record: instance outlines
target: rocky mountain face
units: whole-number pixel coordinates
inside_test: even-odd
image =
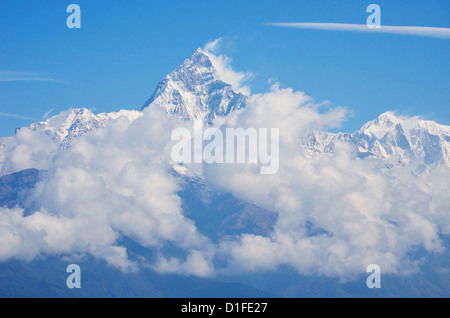
[[[145,103],[142,108],[159,106],[163,108],[170,114],[177,115],[189,120],[201,120],[209,124],[216,116],[225,116],[232,111],[245,107],[246,96],[240,93],[235,92],[230,84],[224,82],[218,77],[217,72],[207,54],[199,49],[178,68],[168,75],[158,84],[156,89],[152,96]]]
[[[55,141],[61,144],[62,147],[66,147],[70,142],[74,138],[85,135],[88,132],[98,128],[106,127],[111,120],[115,120],[122,116],[126,118],[131,122],[143,115],[141,112],[134,110],[121,110],[117,112],[94,114],[93,112],[85,108],[81,108],[79,109],[72,109],[65,111],[42,122],[36,122],[30,125],[29,129],[36,131],[41,130],[52,136]]]

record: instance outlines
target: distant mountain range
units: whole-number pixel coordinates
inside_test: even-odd
[[[428,121],[417,118],[404,118],[398,117],[392,112],[385,112],[375,119],[363,125],[361,129],[352,134],[348,133],[333,133],[314,131],[309,132],[305,137],[304,144],[310,154],[317,153],[333,153],[336,142],[348,142],[357,146],[357,156],[362,159],[377,159],[381,160],[386,164],[401,166],[415,163],[420,171],[427,169],[433,168],[440,164],[450,167],[450,126],[440,125],[433,121]]]
[[[304,147],[309,155],[320,153],[333,154],[336,142],[349,143],[356,146],[357,151],[356,155],[361,159],[380,160],[384,167],[415,164],[418,172],[433,168],[440,164],[450,167],[450,126],[440,125],[433,121],[427,121],[416,117],[404,118],[396,116],[393,112],[385,112],[375,119],[365,124],[356,133],[331,133],[322,131],[308,130],[299,147]],[[211,124],[214,118],[227,115],[236,110],[244,108],[248,97],[233,90],[232,86],[220,79],[207,53],[199,49],[179,67],[161,80],[153,94],[144,104],[143,109],[150,107],[161,107],[169,114],[189,120],[201,120],[206,124]],[[63,148],[67,147],[71,139],[81,136],[97,128],[105,127],[112,121],[124,116],[131,122],[143,115],[141,110],[123,110],[116,112],[95,114],[84,108],[65,111],[44,121],[31,124],[28,128],[33,131],[43,131],[51,136]],[[9,138],[0,138],[0,172],[5,153]]]
[[[284,297],[325,296],[329,297],[350,296],[399,296],[448,295],[448,275],[437,272],[429,277],[421,276],[406,278],[391,277],[385,281],[393,287],[388,290],[373,291],[354,283],[343,284],[331,278],[316,279],[293,274],[291,270],[282,269],[284,274],[268,274],[266,279],[277,282],[277,288],[264,284],[258,273],[242,279],[246,284],[214,280],[185,277],[178,281],[172,276],[162,278],[154,273],[140,274],[133,279],[136,288],[131,290],[123,273],[110,273],[110,269],[102,276],[100,268],[105,268],[104,264],[92,259],[85,265],[101,277],[98,284],[91,279],[96,288],[91,294],[79,294],[85,296],[118,296],[207,297],[213,295],[221,297]],[[144,109],[154,107],[163,108],[168,114],[188,120],[202,120],[206,126],[212,124],[215,118],[225,116],[237,110],[245,108],[248,97],[235,91],[231,85],[221,80],[207,53],[199,49],[179,67],[160,81],[153,94],[144,104],[141,110],[122,110],[118,112],[96,114],[85,108],[67,110],[42,122],[37,122],[21,129],[47,134],[55,144],[57,151],[65,151],[73,140],[120,119],[132,122],[142,116]],[[363,126],[355,133],[332,133],[308,129],[298,146],[303,148],[308,156],[320,154],[334,155],[338,142],[352,145],[356,151],[354,155],[362,160],[376,161],[383,173],[389,173],[390,167],[412,165],[419,174],[442,165],[450,167],[450,127],[416,117],[404,118],[397,116],[392,112],[386,112]],[[237,199],[228,193],[214,193],[203,182],[201,177],[187,173],[184,167],[173,166],[173,174],[181,178],[182,189],[178,192],[185,215],[194,220],[199,230],[216,243],[221,237],[247,233],[266,235],[272,231],[278,214]],[[49,262],[34,260],[29,267],[15,261],[0,264],[0,297],[23,296],[73,296],[65,287],[60,290],[47,281],[56,273],[55,266],[64,266],[62,260],[52,257]],[[33,213],[33,202],[27,201],[27,193],[46,173],[35,169],[19,171],[4,171],[3,166],[14,137],[0,138],[0,206],[13,207],[19,205],[28,213]],[[434,269],[440,262],[448,262],[448,245],[447,250],[439,259],[429,260],[429,266]],[[310,223],[308,228],[312,237],[323,230]],[[129,248],[131,255],[144,247],[130,244]],[[33,288],[24,287],[29,277],[35,284]],[[149,284],[142,284],[146,280],[156,283],[155,288],[149,288]],[[117,283],[110,279],[111,275],[118,275]],[[40,286],[48,287],[48,294],[44,293]],[[171,284],[176,288],[171,290],[163,286]],[[122,288],[119,292],[111,292],[115,287]]]

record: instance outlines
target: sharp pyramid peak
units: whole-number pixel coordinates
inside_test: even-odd
[[[208,55],[203,49],[199,48],[197,48],[197,49],[194,53],[193,55],[203,55],[208,56]]]
[[[401,121],[401,119],[392,111],[387,111],[378,116],[377,121],[378,122],[391,122],[396,123]]]
[[[208,53],[207,53],[199,47],[191,57],[185,60],[180,66],[165,77],[157,86],[153,94],[144,104],[143,109],[153,104],[164,108],[168,113],[173,114],[189,119],[200,119],[209,122],[217,116],[224,116],[234,110],[245,107],[245,102],[246,96],[233,90],[231,84],[225,82],[220,79]]]
[[[204,67],[210,69],[214,69],[214,67],[210,59],[209,55],[200,48],[198,48],[190,58],[186,60],[185,61],[180,67],[181,68],[194,67]]]

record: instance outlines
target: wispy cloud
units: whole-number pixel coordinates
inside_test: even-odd
[[[67,84],[65,81],[53,78],[50,77],[45,74],[36,73],[32,72],[27,72],[7,71],[0,71],[0,82],[21,81],[43,81],[54,82],[63,84]]]
[[[209,57],[216,70],[218,77],[222,80],[232,85],[233,89],[237,91],[246,95],[250,95],[250,87],[243,84],[247,81],[251,79],[253,75],[249,72],[237,72],[231,68],[232,60],[228,56],[219,54],[221,45],[223,44],[224,40],[223,38],[218,38],[210,42],[205,45],[204,49]]]
[[[51,109],[47,111],[47,112],[42,115],[43,120],[44,119],[47,119],[49,117],[50,113],[54,111],[54,108],[51,108]]]
[[[380,33],[400,34],[405,35],[421,36],[426,37],[445,38],[450,39],[450,28],[414,26],[391,26],[383,25],[379,28],[370,28],[364,24],[354,24],[332,23],[267,23],[267,25],[281,27],[322,30],[345,31],[363,32]]]
[[[15,114],[9,113],[0,112],[0,117],[7,117],[17,119],[29,121],[39,121],[36,119],[31,117],[25,116],[19,114]]]

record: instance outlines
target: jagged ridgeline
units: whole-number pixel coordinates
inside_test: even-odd
[[[218,75],[216,70],[207,54],[199,49],[179,67],[167,76],[158,84],[154,93],[144,104],[143,109],[150,106],[159,106],[165,109],[168,113],[180,116],[186,119],[195,120],[201,120],[207,123],[211,123],[214,118],[218,116],[226,116],[231,112],[241,108],[245,107],[246,96],[240,93],[234,91],[231,85],[221,80]]]
[[[214,119],[226,116],[240,109],[244,111],[250,107],[249,97],[239,92],[220,78],[207,52],[198,49],[193,55],[160,81],[153,93],[140,110],[122,110],[118,112],[96,114],[85,108],[67,110],[42,122],[37,122],[18,130],[15,136],[0,139],[0,205],[19,220],[16,211],[23,211],[25,221],[30,214],[37,215],[45,200],[34,190],[45,185],[45,177],[58,169],[16,169],[7,163],[13,158],[26,157],[19,144],[35,133],[45,137],[45,156],[50,157],[48,166],[52,168],[56,160],[65,168],[65,161],[72,153],[71,146],[84,142],[89,143],[89,134],[102,133],[101,129],[117,123],[125,127],[137,128],[137,135],[141,134],[140,125],[133,126],[150,108],[162,109],[170,115],[187,121],[200,120],[205,126],[213,124]],[[214,296],[222,297],[319,296],[374,296],[362,282],[342,283],[333,278],[300,275],[287,265],[272,272],[258,272],[234,278],[239,284],[214,279],[160,275],[148,269],[133,276],[123,273],[106,264],[105,260],[83,251],[88,257],[79,263],[84,270],[82,296],[108,296],[191,297]],[[395,175],[392,167],[413,165],[415,171],[426,177],[427,172],[442,166],[450,167],[450,127],[416,117],[401,117],[387,111],[352,133],[332,133],[308,129],[297,145],[305,150],[301,155],[331,157],[337,153],[339,143],[351,145],[353,159],[363,162],[375,162],[380,174],[387,174],[386,179]],[[273,211],[238,198],[229,192],[215,192],[202,174],[191,170],[185,165],[172,165],[164,180],[174,177],[179,187],[173,192],[180,205],[180,217],[189,219],[198,231],[216,245],[236,238],[260,236],[268,241],[272,239],[280,219],[280,211]],[[0,296],[71,296],[65,285],[65,261],[61,258],[62,254],[52,254],[45,258],[38,257],[28,263],[12,259],[0,263]],[[448,237],[443,237],[446,249],[444,254],[431,256],[422,250],[412,250],[421,259],[425,259],[425,274],[416,276],[383,276],[383,286],[377,296],[404,295],[412,296],[448,295],[449,278],[447,274],[448,252]],[[154,262],[160,253],[182,258],[187,252],[169,241],[160,249],[140,243],[132,237],[120,234],[114,244],[126,248],[130,260]],[[334,233],[316,220],[305,219],[302,240],[332,241]],[[122,147],[110,155],[109,150],[119,144],[113,137],[106,145],[101,137],[94,146],[103,146],[107,160],[122,156]],[[129,183],[120,189],[120,204],[130,198]],[[215,260],[219,268],[228,261],[219,255]],[[394,234],[399,226],[398,222],[387,220]],[[110,194],[109,187],[115,181],[105,184],[107,202]],[[79,170],[75,170],[68,184],[77,178]],[[136,199],[146,196],[149,192],[137,192]],[[144,157],[140,170],[151,161]],[[125,166],[136,158],[132,157],[123,161]],[[134,212],[136,205],[130,204],[129,210]],[[93,203],[89,196],[86,207]],[[108,205],[106,213],[113,210]],[[125,137],[125,145],[131,140]],[[143,173],[138,169],[139,179]],[[55,209],[50,213],[61,213]],[[76,157],[71,163],[78,163]],[[163,118],[171,122],[173,118]],[[284,132],[280,126],[280,136]]]
[[[200,120],[209,125],[217,116],[226,116],[232,112],[245,107],[248,96],[235,91],[232,85],[221,80],[207,53],[199,48],[193,55],[160,81],[151,97],[145,102],[141,110],[123,110],[116,112],[95,114],[84,108],[65,111],[45,121],[33,123],[25,129],[36,131],[43,131],[51,136],[53,140],[63,148],[67,147],[71,140],[97,128],[104,127],[119,118],[126,118],[131,122],[142,116],[142,110],[148,107],[159,107],[165,110],[168,114],[190,120]],[[305,148],[307,154],[312,155],[323,153],[333,154],[336,142],[349,143],[356,146],[358,158],[380,161],[380,168],[389,170],[390,167],[414,164],[418,173],[435,168],[439,165],[450,166],[450,127],[416,117],[404,118],[396,116],[393,112],[385,112],[375,119],[363,125],[361,129],[353,133],[331,133],[324,131],[308,130],[299,145]],[[11,138],[0,138],[0,172],[6,173],[2,168]]]

